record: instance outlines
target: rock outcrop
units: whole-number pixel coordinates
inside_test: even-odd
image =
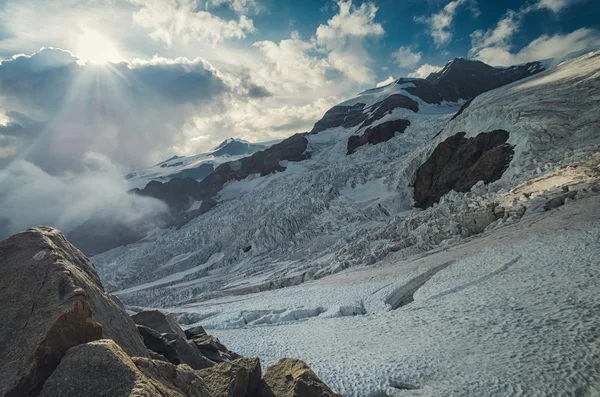
[[[500,179],[512,159],[513,153],[513,146],[506,143],[509,137],[509,132],[502,130],[495,130],[490,132],[480,134],[473,138],[465,138],[465,133],[456,134],[438,145],[429,158],[417,171],[414,186],[414,195],[416,206],[423,208],[427,208],[438,202],[442,196],[452,190],[459,192],[467,192],[479,181],[489,183]]]
[[[314,126],[310,133],[311,134],[315,134],[330,128],[339,127],[350,128],[358,125],[364,122],[368,116],[364,111],[365,103],[358,103],[351,106],[339,105],[334,107],[327,111],[324,115]]]
[[[356,135],[349,137],[347,145],[347,154],[349,155],[354,153],[358,148],[367,144],[376,144],[390,140],[397,133],[403,133],[410,124],[410,121],[402,119],[397,119],[399,120],[388,121],[366,129],[360,137]]]
[[[128,354],[144,357],[149,357],[133,322],[117,299],[105,293],[92,263],[57,230],[45,227],[39,227],[20,233],[0,242],[0,293],[0,315],[3,320],[0,332],[3,340],[0,344],[0,396],[26,396],[39,390],[41,385],[58,364],[69,348],[84,343],[104,338],[114,339]]]
[[[292,359],[282,359],[276,364],[269,367],[265,373],[264,380],[266,384],[263,393],[264,396],[277,397],[340,397],[335,393],[321,381],[311,369],[303,361]]]
[[[171,364],[143,358],[131,358],[116,344],[111,340],[100,340],[71,348],[53,373],[45,383],[39,397],[72,397],[89,396],[124,397],[162,397],[166,396],[179,397],[212,397],[201,377],[186,366],[175,366]]]
[[[147,348],[155,352],[164,356],[172,363],[176,361],[187,364],[194,369],[200,369],[212,366],[214,363],[202,354],[193,342],[187,340],[184,332],[175,321],[161,312],[156,311],[146,311],[135,314],[132,317],[136,324],[143,326],[155,331],[154,337],[150,337],[149,332],[144,338]],[[164,354],[164,346],[155,338],[158,333],[162,340],[166,341],[167,345],[172,349],[174,354],[169,357]]]
[[[335,394],[297,394],[303,390],[329,390],[308,367],[272,370],[266,383],[262,376],[259,358],[244,358],[232,352],[198,326],[184,332],[172,318],[158,311],[145,311],[134,315],[137,326],[117,299],[105,293],[92,263],[57,230],[39,226],[0,242],[0,314],[4,320],[0,326],[0,397],[228,397],[262,397],[285,394],[273,394],[268,384],[272,384],[276,393],[287,388],[295,393],[285,396],[327,396]],[[288,379],[278,379],[279,376],[292,376]],[[214,361],[202,354],[207,353]]]

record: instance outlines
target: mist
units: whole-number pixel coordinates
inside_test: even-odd
[[[148,217],[167,212],[167,206],[162,202],[153,198],[142,197],[127,193],[129,187],[120,170],[105,156],[88,152],[82,159],[82,169],[77,172],[66,172],[60,175],[51,175],[30,161],[16,160],[0,172],[0,238],[39,225],[54,226],[66,234],[98,214],[109,214],[127,224],[138,224]]]

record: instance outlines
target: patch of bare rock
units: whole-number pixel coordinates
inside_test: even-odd
[[[117,299],[104,291],[93,264],[57,230],[38,226],[0,242],[0,311],[3,321],[0,325],[0,397],[74,397],[78,396],[133,397],[303,397],[336,396],[302,361],[285,359],[268,368],[263,378],[259,359],[242,357],[230,351],[201,327],[194,327],[184,332],[174,320],[158,311],[144,311],[130,317]]]

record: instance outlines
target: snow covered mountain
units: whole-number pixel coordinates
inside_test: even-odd
[[[426,395],[547,395],[564,388],[559,379],[575,375],[567,362],[559,365],[563,375],[549,376],[535,357],[551,361],[562,331],[545,327],[538,355],[523,346],[535,340],[531,330],[523,328],[524,320],[533,327],[544,327],[545,317],[562,325],[566,320],[588,321],[595,297],[590,280],[600,278],[592,260],[598,256],[600,173],[600,55],[597,50],[543,71],[541,62],[501,69],[458,59],[427,79],[401,79],[384,87],[368,90],[328,111],[309,133],[296,135],[252,156],[225,163],[192,187],[199,206],[181,225],[155,231],[140,241],[94,256],[102,282],[128,305],[162,307],[175,313],[183,324],[201,324],[244,353],[260,351],[274,361],[287,354],[304,358],[339,392],[349,396],[363,396],[382,391],[392,396],[417,388]],[[589,373],[595,362],[573,342],[559,347]],[[578,308],[560,303],[556,312],[544,303],[556,291],[569,295],[577,288]],[[469,383],[463,379],[474,363],[489,370]],[[573,263],[567,248],[576,243],[582,257]],[[387,342],[376,348],[366,341],[365,332]],[[532,312],[521,301],[538,302],[544,310]],[[477,352],[469,352],[464,344],[476,339]],[[570,229],[563,235],[557,233],[561,224]],[[499,290],[495,291],[489,280],[498,280]],[[472,292],[485,284],[485,294]],[[361,371],[366,362],[373,371]],[[576,277],[564,282],[565,273]]]
[[[251,154],[260,150],[267,148],[270,144],[253,144],[241,139],[228,138],[209,152],[187,157],[183,156],[174,156],[150,168],[129,173],[126,178],[136,188],[143,188],[151,181],[167,182],[173,179],[180,178],[178,179],[190,178],[198,181],[203,179],[208,175],[219,165],[224,162],[232,161]]]
[[[481,73],[488,81],[479,91],[529,75],[556,75],[556,70],[539,74],[542,64],[534,63],[511,68],[495,69],[481,63],[457,59],[450,62],[432,81],[420,79],[401,79],[384,87],[368,90],[328,111],[309,134],[299,134],[249,157],[222,164],[202,181],[177,188],[170,183],[147,187],[142,193],[173,203],[199,202],[197,209],[187,212],[183,227],[159,231],[138,243],[103,253],[95,258],[106,285],[115,290],[134,288],[135,292],[122,296],[129,303],[165,305],[203,299],[210,291],[230,288],[235,291],[292,284],[334,273],[357,264],[373,263],[390,251],[389,222],[410,216],[417,211],[414,203],[429,206],[450,190],[467,191],[478,181],[492,182],[496,189],[506,188],[553,167],[556,162],[537,164],[553,150],[537,150],[539,131],[533,127],[543,122],[539,117],[511,120],[510,114],[519,114],[539,102],[533,89],[518,89],[512,84],[470,100],[460,93],[477,94],[473,88],[462,90],[452,82],[464,83],[460,72]],[[440,180],[433,172],[449,168],[442,164],[430,164],[428,172],[420,168],[437,146],[460,132],[464,133],[451,151],[464,144],[465,159],[437,186],[431,186],[431,179]],[[242,287],[226,282],[249,274],[261,274],[264,280]],[[184,271],[185,284],[159,281]],[[469,139],[494,130],[505,131],[485,141]],[[500,83],[493,82],[489,73],[501,75]],[[434,236],[439,242],[453,236],[449,234]],[[451,178],[467,173],[472,176],[458,181]],[[486,225],[478,225],[471,233],[480,232]],[[521,80],[516,87],[525,87],[529,80]],[[161,294],[154,292],[153,285],[160,285]],[[212,264],[213,254],[222,258]],[[420,196],[415,200],[413,184]],[[370,243],[371,235],[381,236]],[[424,217],[427,211],[413,215]],[[173,159],[163,164],[181,161]],[[148,287],[138,286],[155,282]],[[443,159],[448,155],[437,153]]]

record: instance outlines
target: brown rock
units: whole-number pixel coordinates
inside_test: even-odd
[[[102,338],[112,338],[130,354],[148,357],[147,352],[132,320],[117,300],[105,293],[95,270],[95,266],[58,231],[47,227],[39,227],[14,235],[0,243],[0,316],[3,320],[0,326],[0,358],[0,396],[26,396],[39,390],[43,382],[52,372],[66,352],[73,346]]]
[[[116,344],[111,340],[101,340],[77,346],[69,350],[56,369],[45,383],[39,397],[135,397],[211,397],[201,379],[187,366],[177,367],[171,364],[143,358],[132,359]]]
[[[264,376],[266,387],[262,395],[273,397],[340,397],[335,393],[317,377],[317,376],[303,361],[292,359],[282,359],[276,364],[269,367]]]
[[[184,332],[179,326],[174,319],[157,310],[152,311],[143,311],[131,316],[136,324],[143,326],[156,331],[161,334],[161,337],[165,339],[170,347],[174,350],[175,355],[166,356],[165,354],[166,350],[158,351],[154,349],[158,346],[152,342],[159,342],[154,338],[149,338],[147,347],[152,350],[163,355],[173,364],[177,360],[181,363],[187,364],[194,369],[200,369],[212,366],[214,363],[202,354],[193,342],[187,340]]]
[[[214,365],[213,367],[196,371],[199,376],[204,380],[213,397],[246,397],[249,386],[249,372],[245,367],[231,362],[224,362]]]
[[[136,357],[132,359],[138,369],[158,387],[163,386],[170,390],[176,391],[187,397],[212,397],[207,386],[200,376],[190,367],[184,364],[176,366],[165,362]]]
[[[242,367],[247,371],[248,377],[248,385],[247,390],[246,397],[252,397],[258,395],[264,383],[262,379],[262,372],[259,358],[240,358],[232,361],[233,364],[238,365]]]

